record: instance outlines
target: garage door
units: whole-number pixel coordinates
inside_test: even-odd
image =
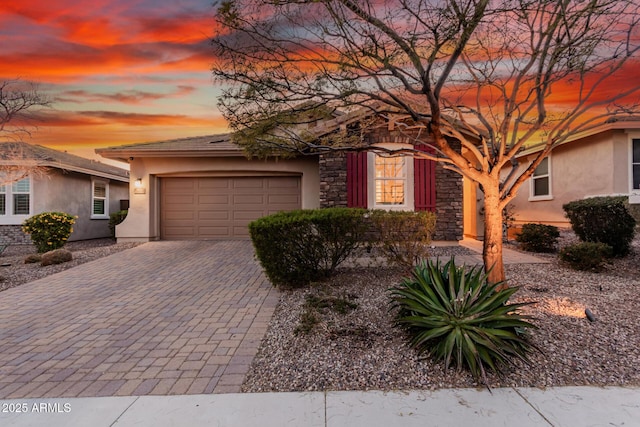
[[[281,211],[299,209],[301,205],[300,177],[206,177],[174,178],[161,178],[161,238],[168,240],[248,238],[248,222],[260,217]]]

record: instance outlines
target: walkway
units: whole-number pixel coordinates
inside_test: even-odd
[[[164,395],[239,392],[241,384],[277,304],[278,296],[253,258],[253,250],[250,241],[192,242],[156,242],[148,243],[0,293],[0,398]]]
[[[516,426],[521,427],[640,426],[640,388],[563,387],[546,389],[508,388],[491,390],[453,389],[433,391],[387,392],[342,392],[227,394],[180,396],[153,396],[42,400],[42,399],[1,402],[14,410],[0,413],[0,425],[16,427],[40,426],[53,427],[173,427],[177,426],[204,427],[212,426],[231,427],[257,426],[264,427],[387,427],[391,426],[410,427],[483,427]],[[19,413],[15,412],[16,405],[26,410]]]

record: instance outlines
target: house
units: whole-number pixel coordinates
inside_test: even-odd
[[[325,151],[321,154],[303,155],[291,158],[248,159],[242,149],[231,141],[230,135],[224,134],[121,146],[96,150],[103,157],[128,162],[134,183],[131,187],[129,215],[116,229],[118,241],[139,241],[181,239],[231,239],[248,237],[247,223],[256,218],[280,211],[337,206],[411,210],[429,210],[437,213],[437,228],[434,238],[440,240],[458,240],[462,238],[462,181],[460,176],[431,161],[405,156],[392,156],[371,151],[350,153]],[[409,136],[397,132],[391,124],[370,132],[366,139],[368,144],[392,150],[405,147],[410,143]]]
[[[30,238],[22,232],[21,225],[24,220],[35,214],[48,211],[61,211],[78,217],[69,240],[81,240],[106,237],[110,236],[108,222],[110,213],[120,210],[129,198],[129,176],[126,170],[42,146],[16,142],[2,142],[0,146],[0,175],[24,168],[40,171],[26,176],[19,176],[13,181],[0,186],[0,241],[12,243],[30,243]]]
[[[640,204],[640,118],[628,117],[609,121],[587,132],[574,135],[552,151],[537,168],[531,178],[521,186],[516,198],[511,202],[510,210],[515,219],[513,229],[518,230],[524,223],[541,223],[569,229],[570,225],[562,207],[566,203],[588,197],[622,195],[629,196],[632,204]],[[482,238],[482,209],[480,193],[474,186],[465,184],[465,236]],[[535,154],[540,151],[540,147],[532,147],[518,155],[518,159],[522,165],[529,164]]]

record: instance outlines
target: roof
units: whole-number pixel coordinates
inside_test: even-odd
[[[206,157],[244,156],[244,153],[241,147],[231,142],[231,134],[222,134],[210,135],[134,144],[111,147],[96,150],[97,153],[106,158],[114,159],[126,162],[131,158],[138,156],[151,157],[192,157],[195,155]]]
[[[640,129],[640,116],[622,116],[620,117],[613,117],[602,123],[593,127],[588,130],[571,135],[565,140],[557,145],[559,146],[567,144],[609,131],[622,130]],[[545,145],[544,143],[540,144],[537,144],[526,149],[519,153],[518,153],[517,157],[524,157],[538,152],[544,149]]]
[[[38,145],[21,142],[0,142],[0,164],[18,165],[22,162],[36,162],[38,166],[42,166],[56,168],[125,182],[129,182],[129,172],[124,169],[102,163],[98,161],[86,158]]]

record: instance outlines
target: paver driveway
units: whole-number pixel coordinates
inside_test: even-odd
[[[278,296],[253,258],[251,243],[246,241],[192,242],[151,242],[0,293],[0,398],[144,395],[151,394],[185,394],[237,392],[277,304]]]

